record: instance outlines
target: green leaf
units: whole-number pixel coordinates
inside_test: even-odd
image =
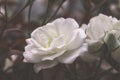
[[[115,49],[117,46],[118,48],[118,44],[119,45],[116,37],[115,36],[114,32],[112,31],[110,32],[108,32],[105,37],[104,40],[105,44],[106,44],[109,51],[111,51]]]

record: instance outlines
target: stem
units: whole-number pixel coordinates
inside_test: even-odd
[[[100,74],[96,75],[96,79],[99,80],[98,78],[100,78],[104,76],[112,70],[115,69],[111,67],[111,68],[108,69],[99,73]],[[82,79],[85,80],[90,80],[94,78],[94,75],[90,76],[87,76],[89,77]]]
[[[13,15],[9,21],[8,20],[9,23],[15,19],[24,9],[30,5],[29,0],[28,1],[23,7],[24,8],[21,8],[18,12],[17,11],[15,15],[14,13],[14,17]]]
[[[60,4],[57,8],[55,12],[53,14],[46,22],[47,23],[55,16],[65,1],[66,0],[62,0]]]
[[[99,80],[103,77],[108,73],[111,73],[109,72],[115,68],[110,67],[112,68],[110,68],[107,70],[100,72],[97,78],[95,79],[98,80]]]
[[[40,80],[44,80],[43,76],[43,72],[42,69],[39,73],[40,77]]]
[[[111,54],[113,53],[109,51],[106,44],[104,44],[105,48],[104,46],[104,54],[106,54],[105,57],[105,59],[115,70],[120,71],[120,66],[118,62],[117,62],[113,59]]]
[[[31,19],[30,18],[31,14],[32,6],[34,2],[34,0],[29,0],[30,6],[29,7],[28,18],[28,22],[29,24]]]
[[[29,4],[29,0],[28,1],[24,7],[22,8],[17,12],[16,13],[13,17],[12,16],[10,20],[8,20],[7,9],[7,0],[5,0],[5,6],[4,4],[5,12],[5,24],[1,25],[4,27],[1,29],[0,36],[0,40],[2,36],[2,35],[4,32],[8,24],[16,18],[16,16],[18,16]]]
[[[4,32],[7,27],[8,23],[7,25],[8,21],[8,17],[7,10],[7,0],[5,0],[4,9],[5,9],[4,22],[2,26],[1,25],[2,28],[0,34],[0,40],[1,40],[3,32]]]
[[[51,79],[52,80],[56,80],[59,74],[60,74],[61,69],[60,65],[56,70],[54,74]]]
[[[93,12],[100,8],[101,6],[102,8],[102,5],[108,0],[104,0],[102,1],[101,2],[101,3],[97,5],[94,9],[91,10],[91,12]]]
[[[75,74],[71,73],[73,72],[68,68],[68,66],[63,64],[62,66],[64,70],[69,77],[69,79],[74,80],[78,80]]]
[[[51,5],[53,1],[54,3],[54,0],[48,0],[48,3],[46,12],[44,16],[45,16],[41,25],[44,25],[47,19],[49,13],[51,9]]]
[[[5,6],[4,4],[5,13],[5,17],[4,15],[5,19],[5,23],[6,25],[8,21],[7,18],[8,20],[7,8],[7,0],[5,0]]]
[[[94,75],[96,76],[101,65],[103,60],[103,56],[102,55],[98,64],[95,69]]]

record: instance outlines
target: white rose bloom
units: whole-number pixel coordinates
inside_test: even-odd
[[[86,41],[88,44],[88,46],[89,52],[85,55],[82,57],[87,60],[88,58],[89,62],[91,60],[93,61],[97,59],[99,60],[99,55],[101,52],[100,50],[102,46],[104,43],[105,41],[105,43],[108,42],[107,39],[108,35],[106,34],[112,33],[110,32],[117,28],[116,26],[117,26],[119,22],[116,18],[112,18],[111,16],[107,16],[103,14],[99,14],[98,16],[94,17],[90,20],[89,24],[87,25],[84,24],[82,27],[86,32],[87,37]],[[109,47],[113,48],[114,45],[114,49],[116,47],[118,46],[118,40],[117,42],[113,42],[115,43],[110,46]],[[115,39],[114,41],[116,41]]]
[[[106,35],[104,39],[105,43],[106,43],[109,50],[112,54],[113,59],[117,61],[119,64],[120,62],[120,21],[119,21],[113,26],[113,30],[109,31]]]
[[[32,63],[36,63],[34,64],[34,68],[35,72],[39,72],[42,69],[50,68],[56,65],[60,62],[61,63],[69,64],[73,62],[76,58],[86,51],[87,51],[87,45],[83,42],[85,42],[86,35],[83,29],[79,28],[79,26],[77,22],[73,19],[71,18],[63,19],[65,18],[61,18],[57,19],[51,23],[49,23],[41,27],[39,27],[32,32],[31,37],[25,41],[29,44],[25,47],[25,52],[23,54],[25,59],[24,60],[24,61]]]

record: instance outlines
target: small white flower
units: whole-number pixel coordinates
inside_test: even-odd
[[[86,37],[86,35],[83,29],[80,29],[78,24],[74,19],[70,18],[64,19],[65,18],[61,18],[57,19],[51,23],[49,23],[41,27],[39,27],[32,32],[31,37],[25,41],[29,44],[25,47],[25,52],[23,54],[25,59],[24,60],[24,61],[32,63],[36,63],[34,64],[34,68],[35,72],[39,72],[42,69],[50,68],[56,65],[60,62],[61,63],[69,64],[73,62],[76,58],[87,50],[87,46],[84,42]]]

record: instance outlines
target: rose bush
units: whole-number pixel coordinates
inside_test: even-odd
[[[24,61],[32,63],[36,63],[34,64],[34,68],[35,72],[39,72],[42,69],[50,68],[56,65],[60,62],[61,63],[69,64],[73,62],[76,58],[86,51],[87,51],[87,46],[85,42],[86,35],[83,29],[79,28],[79,26],[77,22],[74,19],[70,18],[65,19],[63,18],[59,18],[54,21],[36,29],[31,33],[31,38],[27,39],[26,40],[27,44],[28,44],[25,48],[25,52],[23,53],[24,59]]]

